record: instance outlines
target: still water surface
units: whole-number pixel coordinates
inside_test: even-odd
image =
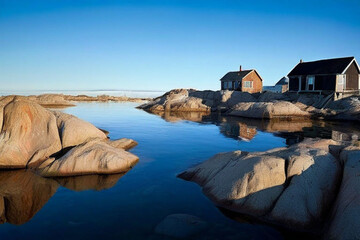
[[[207,159],[216,153],[235,150],[252,151],[262,151],[295,143],[306,137],[320,136],[324,138],[349,139],[357,138],[359,130],[350,124],[344,127],[336,124],[305,122],[270,122],[236,118],[223,117],[218,115],[206,116],[196,113],[177,115],[154,115],[135,108],[136,103],[80,103],[75,107],[62,110],[92,123],[96,126],[109,131],[111,140],[126,137],[138,141],[139,145],[132,150],[140,159],[137,165],[127,173],[107,176],[86,176],[69,178],[45,179],[26,171],[0,171],[0,196],[5,197],[5,213],[0,209],[0,216],[6,215],[7,222],[0,225],[0,239],[7,239],[167,239],[154,233],[154,227],[169,214],[182,213],[194,215],[208,222],[210,227],[207,231],[193,239],[281,239],[284,235],[277,230],[267,226],[236,221],[226,216],[207,199],[196,184],[175,177],[184,170]]]

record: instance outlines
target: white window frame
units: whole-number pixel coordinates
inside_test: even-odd
[[[244,88],[253,88],[253,81],[244,81]],[[249,86],[247,86],[247,83],[249,83]]]

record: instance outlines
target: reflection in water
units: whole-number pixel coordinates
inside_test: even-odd
[[[56,191],[59,186],[57,182],[51,179],[46,179],[26,170],[17,170],[15,171],[4,171],[0,172],[0,201],[1,223],[7,222],[19,225],[28,221],[40,210]]]
[[[108,189],[114,186],[118,181],[121,177],[125,175],[125,173],[121,173],[123,174],[100,175],[87,175],[83,176],[67,177],[56,178],[56,181],[62,186],[69,189],[74,191],[95,190],[99,191],[102,190]]]
[[[5,222],[18,225],[26,223],[42,208],[55,193],[60,185],[71,190],[77,191],[90,190],[101,190],[113,187],[125,173],[108,175],[89,175],[73,177],[55,178],[57,179],[44,178],[28,170],[13,170],[11,171],[0,171],[0,223],[5,223]]]
[[[184,120],[202,123],[210,123],[219,126],[220,131],[224,136],[238,140],[250,141],[257,135],[258,131],[274,133],[274,135],[284,138],[289,146],[290,145],[300,142],[305,138],[321,138],[332,139],[338,141],[354,141],[359,139],[360,133],[360,128],[350,122],[346,123],[317,121],[311,120],[292,120],[272,119],[268,120],[262,119],[255,119],[238,117],[224,116],[218,113],[184,112],[150,112],[160,116],[167,121],[172,122]]]
[[[169,122],[175,122],[185,120],[195,122],[202,122],[205,116],[207,116],[211,113],[201,112],[171,112],[165,111],[167,112],[148,112],[157,115],[161,117],[165,120]]]

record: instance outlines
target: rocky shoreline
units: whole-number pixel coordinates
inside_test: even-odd
[[[170,91],[159,97],[137,107],[150,112],[221,112],[227,115],[251,118],[268,119],[278,118],[289,119],[312,119],[341,120],[360,121],[360,101],[358,96],[345,98],[337,101],[333,101],[330,96],[317,95],[311,94],[281,93],[276,93],[268,92],[252,94],[246,92],[230,91],[200,91],[193,89],[176,89]]]
[[[75,96],[71,95],[57,94],[43,94],[41,95],[19,96],[15,95],[5,96],[0,96],[0,101],[7,98],[21,97],[22,98],[30,101],[35,102],[44,107],[51,108],[62,108],[74,106],[76,105],[76,102],[134,102],[143,103],[151,100],[151,98],[136,98],[121,96],[115,97],[117,96],[101,95],[96,96],[79,95]]]
[[[48,177],[71,176],[94,174],[108,174],[124,172],[128,171],[131,167],[137,163],[138,157],[126,151],[138,143],[130,139],[121,139],[113,141],[107,138],[107,132],[99,129],[91,124],[71,115],[56,111],[51,111],[44,108],[35,102],[31,101],[24,97],[10,96],[0,100],[0,169],[8,169],[29,168],[42,176]]]
[[[360,224],[358,220],[360,206],[359,171],[360,148],[358,143],[353,144],[337,142],[330,140],[308,139],[300,143],[286,148],[271,149],[265,152],[247,152],[237,151],[218,154],[206,161],[181,173],[180,178],[197,183],[202,187],[204,194],[220,207],[252,217],[260,221],[297,231],[306,232],[322,236],[326,239],[360,239]]]

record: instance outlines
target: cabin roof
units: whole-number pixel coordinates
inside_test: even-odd
[[[275,86],[280,85],[287,85],[289,81],[290,80],[286,77],[284,77],[280,79],[275,85]]]
[[[234,71],[229,72],[223,76],[220,80],[221,81],[241,81],[244,77],[250,73],[250,72],[255,71],[255,72],[259,77],[262,80],[261,76],[259,75],[255,69],[249,69],[251,70]]]
[[[301,62],[297,64],[294,68],[288,75],[288,76],[309,75],[330,74],[342,74],[352,62],[355,58],[353,57],[345,57],[343,58],[326,59],[322,60],[307,62]]]

